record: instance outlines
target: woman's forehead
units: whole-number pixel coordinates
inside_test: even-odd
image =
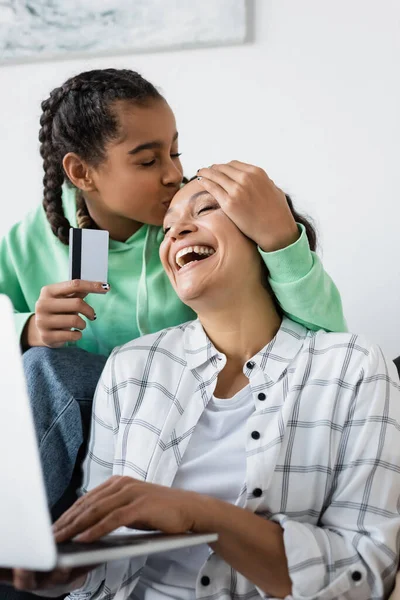
[[[184,185],[177,193],[176,193],[171,202],[171,207],[173,206],[177,207],[178,205],[181,206],[189,204],[194,196],[197,196],[201,192],[205,192],[204,187],[199,183],[197,179],[195,179]]]
[[[173,198],[165,216],[164,221],[173,216],[191,209],[191,208],[200,198],[213,197],[198,182],[197,180],[193,180],[180,189]]]

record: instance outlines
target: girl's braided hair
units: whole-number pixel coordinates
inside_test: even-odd
[[[65,216],[62,203],[62,185],[67,179],[62,162],[65,155],[70,152],[74,152],[87,162],[95,166],[105,159],[105,144],[118,136],[118,120],[112,105],[119,100],[126,100],[143,106],[150,100],[163,98],[156,88],[139,74],[130,70],[104,69],[85,72],[69,79],[61,86],[52,91],[49,98],[42,102],[41,128],[39,133],[40,151],[43,160],[44,176],[43,181],[44,187],[43,206],[53,232],[63,244],[68,245],[70,224]],[[96,227],[89,213],[82,194],[77,197],[77,225],[82,228],[92,228]]]

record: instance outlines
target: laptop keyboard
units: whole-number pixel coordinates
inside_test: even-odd
[[[90,551],[127,546],[128,545],[136,545],[154,540],[161,536],[165,539],[169,536],[172,540],[176,535],[167,536],[160,533],[154,533],[146,534],[118,535],[112,535],[94,542],[87,543],[74,541],[64,542],[57,544],[58,551],[63,554],[73,554],[85,551]]]

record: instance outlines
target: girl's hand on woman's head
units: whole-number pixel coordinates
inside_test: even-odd
[[[203,168],[198,171],[199,181],[203,186],[218,202],[224,212],[246,236],[253,240],[263,251],[270,252],[278,250],[288,246],[295,242],[299,236],[298,229],[287,202],[284,192],[280,190],[261,168],[234,160],[226,164],[217,164],[207,168]]]
[[[34,346],[46,346],[52,348],[62,347],[64,343],[78,341],[82,336],[82,330],[87,326],[80,314],[92,321],[96,320],[96,315],[92,307],[83,300],[89,293],[106,294],[110,288],[109,284],[97,282],[92,282],[81,280],[72,280],[43,287],[35,308],[35,314],[28,322],[23,333],[21,343],[24,349]]]
[[[76,541],[91,542],[100,538],[123,526],[145,530],[159,530],[165,533],[174,534],[184,533],[188,531],[207,531],[207,516],[211,511],[207,508],[214,499],[194,493],[141,481],[125,476],[114,476],[78,499],[72,507],[63,514],[53,526],[56,542],[62,542],[79,535]]]

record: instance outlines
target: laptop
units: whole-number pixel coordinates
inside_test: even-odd
[[[0,324],[3,342],[0,346],[0,478],[1,484],[0,507],[0,567],[48,571],[56,567],[77,567],[168,551],[216,541],[218,536],[214,534],[195,534],[167,535],[160,532],[132,532],[126,528],[92,543],[69,542],[56,545],[54,540],[33,419],[25,382],[19,343],[15,330],[12,304],[7,296],[0,294]]]

